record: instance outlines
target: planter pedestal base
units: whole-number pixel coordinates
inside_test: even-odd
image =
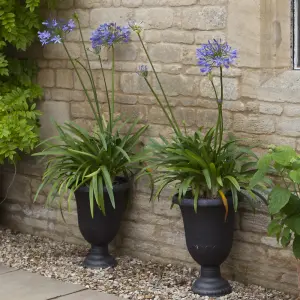
[[[117,263],[114,257],[109,254],[108,250],[108,246],[95,246],[93,244],[90,250],[83,263],[84,266],[88,268],[96,269],[100,268],[102,269],[112,267],[116,267]]]
[[[221,268],[217,266],[211,267],[204,266],[202,267],[201,268],[201,276],[194,283],[192,289],[193,292],[202,296],[218,297],[226,295],[231,293],[232,292],[232,288],[229,283],[228,281],[221,277],[220,269]]]

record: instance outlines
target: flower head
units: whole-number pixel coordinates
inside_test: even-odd
[[[102,46],[110,47],[116,44],[121,43],[126,43],[129,41],[130,35],[130,31],[128,26],[117,26],[116,23],[104,23],[99,26],[92,34],[91,38],[90,39],[92,43],[92,48],[95,49],[99,48]]]
[[[132,30],[138,34],[140,34],[142,30],[142,25],[141,27],[142,22],[138,23],[132,20],[128,22],[129,26]]]
[[[203,44],[200,48],[197,49],[196,54],[198,59],[198,63],[201,67],[201,72],[206,74],[211,72],[213,67],[222,67],[229,68],[230,65],[234,63],[234,62],[237,57],[237,50],[232,49],[227,43],[223,43],[214,39],[211,43],[209,40],[207,44]]]
[[[45,31],[41,32],[39,30],[38,35],[38,36],[42,45],[45,45],[49,43],[51,39],[51,33],[49,31]]]
[[[63,33],[68,33],[75,29],[76,26],[74,20],[70,19],[68,22],[61,20],[58,21],[54,19],[52,20],[47,20],[42,23],[46,28],[48,30],[46,30],[42,32],[38,32],[38,36],[42,45],[45,45],[50,43],[54,43],[54,44],[58,43],[62,43],[63,35]]]
[[[139,76],[146,78],[148,75],[148,67],[145,65],[141,65],[140,67],[139,65],[138,71],[139,72],[137,72]]]

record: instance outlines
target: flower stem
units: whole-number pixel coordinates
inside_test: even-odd
[[[110,117],[110,125],[109,127],[111,133],[113,126],[114,112],[115,94],[115,49],[113,44],[112,47],[112,93],[111,100]]]
[[[98,116],[100,119],[102,125],[102,119],[100,111],[100,107],[98,99],[98,95],[97,95],[95,83],[93,75],[91,68],[90,62],[88,56],[86,46],[84,42],[84,40],[81,25],[79,19],[77,19],[77,21],[81,38],[85,54],[89,69],[90,73],[90,78],[93,90],[94,97],[95,99]],[[103,127],[104,126],[100,127],[103,128]]]
[[[83,81],[75,64],[74,61],[71,56],[69,51],[64,42],[63,41],[63,46],[72,64],[82,86],[84,90],[84,92],[87,98],[94,115],[97,121],[100,128],[101,124],[100,120],[101,119],[97,118],[97,114],[95,109],[92,103],[91,99]]]
[[[223,114],[222,110],[223,106],[224,95],[223,78],[223,70],[221,66],[220,69],[220,77],[221,93],[221,97],[220,101],[221,101],[219,109],[220,121],[220,130],[219,147],[219,151],[220,151],[222,144],[224,128]]]
[[[151,85],[146,77],[144,77],[145,80],[148,86],[156,99],[158,103],[162,109],[167,118],[175,133],[178,134],[177,129],[169,115],[159,98],[155,91],[153,89]]]
[[[137,33],[142,46],[150,64],[155,75],[157,81],[163,94],[165,100],[169,111],[171,115],[173,122],[171,123],[172,127],[175,126],[176,128],[175,132],[176,132],[177,135],[182,135],[180,129],[180,128],[173,113],[172,109],[167,98],[164,90],[158,76],[148,52],[141,37],[140,33]],[[170,116],[166,115],[168,118],[169,120],[169,117]],[[165,113],[165,110],[164,111]]]
[[[101,68],[101,70],[102,74],[105,87],[106,94],[108,106],[109,112],[109,117],[111,114],[111,106],[110,102],[108,89],[107,84],[107,83],[103,67],[102,58],[101,60],[101,55],[100,52],[98,56]],[[110,133],[110,126],[109,128],[108,127]]]

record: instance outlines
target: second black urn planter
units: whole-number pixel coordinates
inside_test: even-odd
[[[179,205],[178,197],[175,195],[172,202],[180,206],[183,219],[187,246],[189,253],[196,262],[201,265],[201,275],[194,283],[192,288],[193,292],[202,296],[219,297],[231,293],[232,289],[228,281],[222,278],[220,271],[220,265],[225,261],[229,254],[233,244],[234,222],[234,211],[232,198],[228,198],[229,210],[227,218],[225,222],[225,208],[221,199],[199,199],[198,204],[197,213],[194,211],[194,199],[182,199]]]
[[[83,263],[84,266],[90,268],[104,268],[113,267],[117,264],[115,258],[108,253],[108,244],[114,239],[118,232],[121,224],[121,219],[124,211],[125,211],[128,200],[130,189],[130,182],[126,179],[119,176],[114,184],[113,189],[116,207],[113,208],[108,194],[106,190],[104,190],[104,197],[106,214],[104,215],[100,210],[94,201],[94,217],[91,216],[89,193],[89,187],[82,187],[75,192],[75,196],[77,205],[78,219],[79,228],[85,240],[91,244],[91,248]]]

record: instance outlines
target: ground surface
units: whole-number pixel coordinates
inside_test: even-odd
[[[75,285],[70,283],[66,283],[52,279],[44,277],[40,275],[7,267],[1,264],[0,265],[0,299],[11,300],[50,300],[54,299],[69,300],[122,300],[120,298],[95,291],[89,290],[79,285]]]
[[[191,283],[193,282],[197,274],[193,271],[187,268],[170,265],[164,265],[148,262],[143,262],[139,260],[125,256],[118,258],[118,265],[115,269],[99,270],[90,270],[82,267],[81,263],[88,249],[84,247],[60,242],[56,242],[49,239],[16,233],[9,230],[0,229],[0,262],[11,267],[21,269],[40,274],[48,278],[52,278],[71,283],[79,284],[87,288],[96,290],[119,296],[126,299],[139,300],[137,299],[168,300],[180,300],[207,299],[193,294],[190,290]],[[288,295],[275,291],[270,291],[258,286],[251,285],[245,286],[239,283],[232,282],[234,292],[230,295],[220,299],[226,299],[231,300],[236,299],[259,300],[274,299],[272,300],[293,299],[297,298],[294,296]]]

